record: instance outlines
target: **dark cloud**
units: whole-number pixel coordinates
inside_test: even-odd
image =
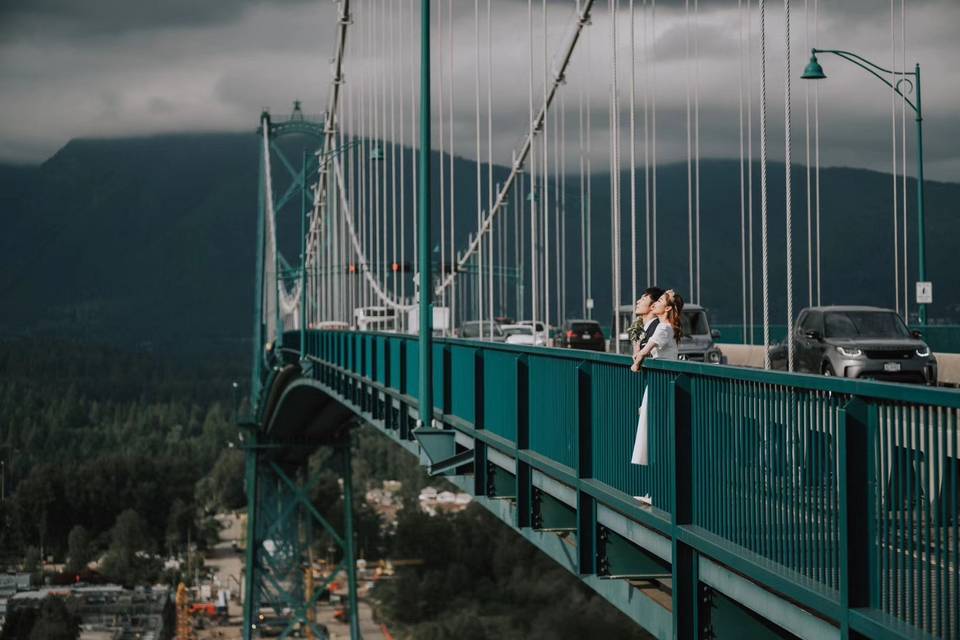
[[[207,26],[232,22],[252,7],[263,3],[256,0],[91,0],[84,1],[66,0],[44,0],[10,1],[0,4],[0,29],[6,33],[27,28],[56,31],[69,37],[112,36],[132,31],[150,31],[158,29]],[[271,0],[272,4],[283,5],[306,4],[309,0]]]
[[[0,161],[42,161],[72,137],[130,135],[173,131],[250,130],[263,106],[285,115],[293,98],[303,98],[307,111],[320,112],[325,105],[334,32],[334,2],[302,0],[172,0],[160,2],[105,0],[38,0],[0,6],[0,84],[3,88],[5,118],[0,123]],[[668,161],[685,158],[685,104],[688,78],[694,78],[701,100],[701,145],[704,155],[734,157],[738,154],[739,19],[736,0],[702,0],[694,49],[699,49],[698,72],[687,69],[685,1],[658,0],[656,82],[659,160]],[[955,31],[960,21],[960,3],[953,0],[909,0],[908,61],[919,60],[924,68],[928,174],[939,179],[956,179],[960,156],[951,141],[960,136],[960,118],[951,115],[960,98],[960,75],[952,62],[960,57]],[[824,163],[890,169],[890,93],[874,79],[840,59],[822,60],[830,78],[820,84]],[[508,163],[528,124],[527,84],[528,80],[527,1],[494,0],[494,161]],[[593,24],[577,52],[562,94],[567,108],[567,153],[577,154],[576,118],[581,92],[592,116],[594,168],[608,161],[608,112],[611,64],[608,1],[596,1]],[[405,27],[369,38],[369,7],[394,7],[393,1],[352,0],[354,14],[346,71],[345,100],[352,96],[355,111],[362,93],[368,100],[379,91],[372,83],[401,72],[403,63],[412,64],[416,42]],[[435,67],[453,68],[454,149],[471,158],[476,152],[473,81],[477,66],[472,2],[434,0],[436,11],[454,6],[453,34],[436,31]],[[842,45],[884,63],[890,61],[889,3],[872,0],[821,1],[820,34],[812,44],[825,47]],[[772,156],[783,156],[783,3],[768,2],[768,91]],[[549,0],[548,57],[552,60],[570,30],[574,0]],[[793,77],[805,62],[806,25],[802,8],[815,0],[793,1]],[[540,0],[534,0],[535,102],[539,103],[543,80]],[[795,151],[804,131],[805,83],[793,82]],[[626,69],[629,61],[629,0],[620,0],[620,69]],[[754,13],[754,52],[744,77],[752,83],[757,101],[758,56]],[[638,38],[649,15],[641,0],[635,0]],[[642,66],[638,73],[638,98],[648,90]],[[619,86],[627,110],[627,73]],[[406,8],[419,6],[415,0],[396,0]],[[913,145],[913,126],[908,122],[908,144]],[[449,123],[445,124],[445,145],[449,148]],[[485,66],[481,64],[482,84],[486,86]]]

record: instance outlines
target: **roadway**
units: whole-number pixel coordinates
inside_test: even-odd
[[[762,345],[717,344],[727,358],[730,365],[762,368],[764,364],[764,350]],[[938,365],[938,382],[943,385],[952,386],[960,386],[960,354],[946,353],[935,353]]]

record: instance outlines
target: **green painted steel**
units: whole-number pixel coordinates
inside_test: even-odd
[[[459,384],[459,380],[452,379],[447,371],[447,367],[449,363],[448,356],[449,352],[445,345],[439,344],[433,344],[432,349],[432,395],[434,408],[443,411],[447,409],[448,394],[445,389],[448,382],[451,387],[455,385]]]
[[[585,580],[602,575],[611,560],[601,553],[613,539],[614,563],[640,571],[662,565],[647,555],[655,551],[637,540],[662,539],[674,561],[674,613],[686,620],[710,620],[697,599],[698,557],[747,577],[785,607],[800,607],[829,622],[841,633],[872,637],[960,637],[957,607],[960,527],[960,394],[945,390],[682,362],[651,361],[642,374],[631,373],[623,356],[438,339],[434,343],[440,380],[436,418],[475,442],[473,481],[477,495],[510,497],[517,529],[576,530],[574,557]],[[364,374],[363,361],[352,357],[325,359],[318,352],[313,376],[321,382],[343,380],[341,387],[322,386],[359,414],[358,399],[375,390],[401,404],[398,415],[372,421],[409,449],[409,432],[400,416],[416,412],[416,395],[391,374],[387,383]],[[376,363],[389,352],[390,367],[417,385],[417,339],[380,333],[370,344]],[[641,467],[629,463],[644,388],[649,408],[650,464]],[[629,615],[640,615],[633,603],[640,593],[630,588],[601,592]],[[611,539],[598,521],[598,508],[628,523]],[[674,626],[673,633],[687,637],[698,624]],[[653,507],[642,507],[632,496],[650,493]],[[354,351],[361,342],[332,338]],[[647,532],[635,540],[625,535],[630,530]],[[324,345],[330,340],[323,335],[307,344]],[[358,388],[365,390],[352,396],[337,390]]]
[[[577,445],[578,413],[575,404],[577,396],[577,368],[579,363],[577,359],[558,359],[553,356],[528,356],[527,362],[529,375],[529,442],[531,450],[569,468],[575,468],[577,463]]]
[[[521,355],[494,351],[484,353],[481,349],[483,360],[483,374],[481,386],[483,390],[483,428],[513,443],[517,441],[517,422],[519,409],[518,396],[518,368]]]
[[[418,240],[417,247],[419,267],[419,382],[417,386],[420,407],[432,408],[434,404],[432,381],[433,376],[432,329],[432,297],[433,293],[431,248],[432,215],[431,206],[431,126],[431,83],[430,0],[421,0],[421,17],[420,24],[421,38],[420,61],[420,112],[418,210]],[[431,426],[429,416],[420,416],[423,427]]]
[[[409,345],[406,351],[406,382],[407,386],[405,393],[413,397],[420,397],[419,391],[421,382],[419,362],[421,351],[415,344],[411,349]]]
[[[477,387],[476,370],[477,348],[456,345],[449,347],[451,372],[456,372],[456,375],[451,377],[451,413],[471,423],[476,423],[476,405]]]

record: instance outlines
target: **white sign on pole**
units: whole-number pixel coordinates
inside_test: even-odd
[[[586,308],[591,311],[594,307],[594,300],[591,298],[587,298],[586,301]]]
[[[926,281],[918,281],[916,284],[916,304],[932,304],[932,282]]]

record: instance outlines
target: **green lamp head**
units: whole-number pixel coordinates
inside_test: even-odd
[[[811,80],[815,80],[826,79],[827,77],[818,61],[815,53],[813,53],[800,79]]]

